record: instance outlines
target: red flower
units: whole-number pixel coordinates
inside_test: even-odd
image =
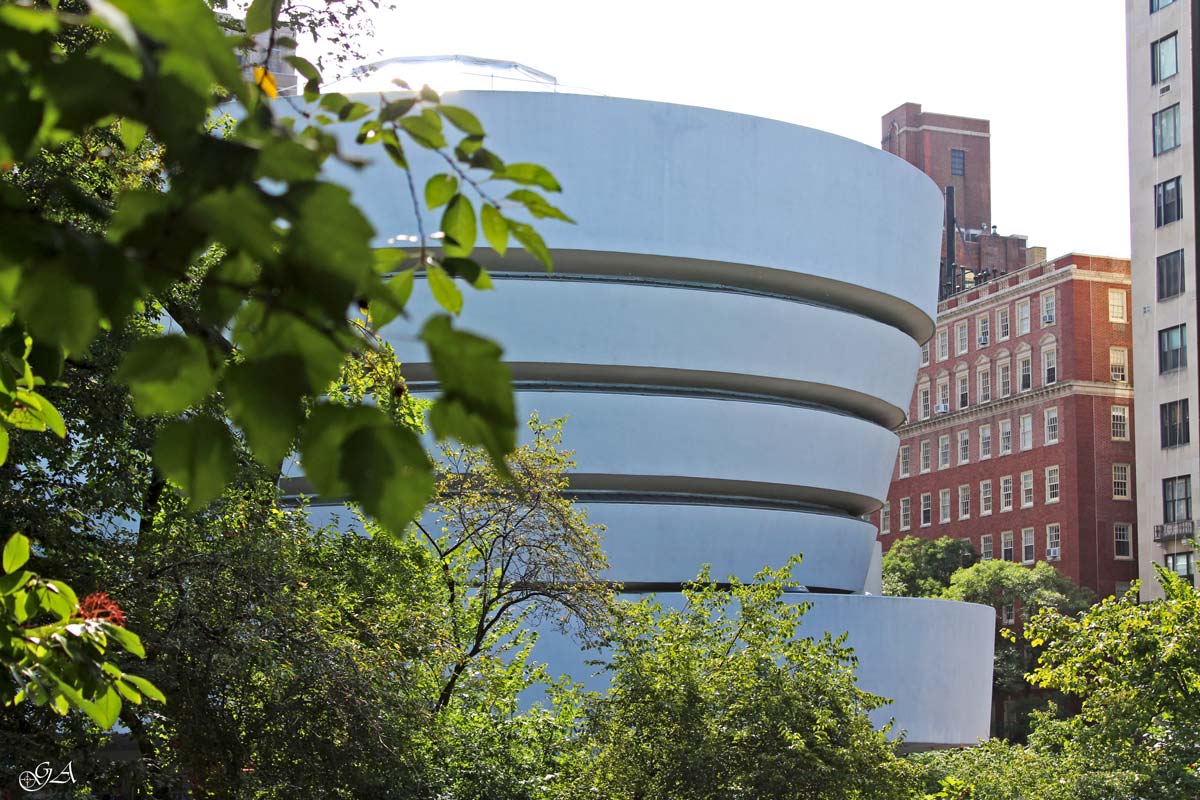
[[[125,626],[125,616],[116,602],[109,598],[106,592],[101,591],[93,593],[87,596],[80,602],[79,609],[80,616],[86,619],[100,619],[121,627]]]

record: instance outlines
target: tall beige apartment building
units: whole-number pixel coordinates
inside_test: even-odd
[[[1134,425],[1136,452],[1135,475],[1138,504],[1138,548],[1143,598],[1162,596],[1151,565],[1159,564],[1191,578],[1197,569],[1191,539],[1196,535],[1192,506],[1200,465],[1196,424],[1189,411],[1197,406],[1200,369],[1197,359],[1197,208],[1194,125],[1197,112],[1193,41],[1200,18],[1200,0],[1126,0],[1132,278],[1133,367],[1137,389]]]

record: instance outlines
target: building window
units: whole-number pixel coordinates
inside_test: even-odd
[[[1194,552],[1167,554],[1165,557],[1165,565],[1168,570],[1185,579],[1190,583],[1194,583]]]
[[[992,484],[991,480],[985,480],[980,482],[980,516],[989,515],[992,513]]]
[[[1186,325],[1182,324],[1161,330],[1158,334],[1159,356],[1159,374],[1186,367],[1187,363],[1186,348]]]
[[[909,477],[910,473],[910,445],[904,445],[899,448],[899,477],[904,478]]]
[[[1008,361],[1004,361],[998,364],[1000,396],[1002,398],[1008,397],[1011,393],[1011,367]]]
[[[969,430],[963,430],[958,432],[958,462],[960,465],[969,463]]]
[[[1001,560],[1010,561],[1014,560],[1013,539],[1013,531],[1003,531],[1001,534]]]
[[[1124,323],[1128,321],[1126,295],[1126,291],[1121,289],[1108,289],[1109,322]]]
[[[1035,528],[1024,528],[1022,531],[1022,562],[1026,564],[1032,564],[1035,560]]]
[[[1117,499],[1126,500],[1130,499],[1130,469],[1129,464],[1119,464],[1112,464],[1112,491],[1113,499]]]
[[[937,332],[937,360],[942,361],[946,360],[949,354],[948,341],[948,330],[942,329]]]
[[[1182,194],[1181,177],[1176,177],[1155,185],[1155,215],[1156,227],[1161,227],[1178,220],[1182,218]]]
[[[1002,606],[1001,614],[1002,624],[1007,625],[1014,625],[1016,621],[1015,608],[1014,604],[1010,603]],[[1005,726],[1009,726],[1011,722],[1008,712],[1006,712]]]
[[[1032,415],[1021,415],[1019,418],[1019,446],[1022,451],[1032,449]]]
[[[1128,417],[1128,407],[1120,406],[1111,406],[1111,423],[1112,439],[1117,440],[1129,440]]]
[[[1058,412],[1057,407],[1044,410],[1044,443],[1048,445],[1057,443],[1059,439],[1059,429]]]
[[[890,533],[890,507],[889,503],[885,502],[881,510],[880,519],[880,534],[886,534]]]
[[[930,349],[929,342],[927,341],[921,345],[921,366],[928,366],[930,362]]]
[[[1174,149],[1180,145],[1180,124],[1179,103],[1176,104],[1153,114],[1153,152],[1155,156]]]
[[[1024,299],[1017,302],[1016,307],[1017,325],[1016,335],[1020,336],[1030,332],[1030,299]]]
[[[1163,494],[1163,523],[1181,522],[1191,520],[1191,508],[1190,475],[1183,475],[1162,480]]]
[[[1189,417],[1188,398],[1166,403],[1160,405],[1160,421],[1161,447],[1165,448],[1183,445],[1189,443]]]
[[[969,375],[965,372],[957,376],[958,409],[962,409],[967,408],[969,404]]]
[[[928,473],[931,469],[931,444],[929,440],[920,441],[920,473]]]
[[[920,512],[921,516],[920,523],[922,527],[926,527],[930,525],[932,520],[932,516],[931,493],[923,493],[920,498],[921,506]]]
[[[937,396],[936,400],[937,404],[935,411],[939,413],[947,413],[949,410],[949,378],[943,378],[938,380],[937,387]]]
[[[950,465],[950,455],[951,451],[949,435],[943,435],[939,437],[939,469],[947,469]]]
[[[1182,294],[1186,287],[1183,250],[1176,251],[1157,257],[1157,299],[1161,301]]]
[[[1005,476],[1000,479],[1000,512],[1011,511],[1013,506],[1013,480],[1011,476]]]
[[[930,388],[926,385],[918,389],[919,405],[919,413],[920,419],[928,419],[930,415]]]
[[[1047,504],[1059,502],[1060,492],[1059,466],[1050,466],[1045,469],[1045,501]]]
[[[968,322],[964,320],[956,324],[955,328],[956,342],[956,355],[963,355],[967,353],[969,349],[968,330]]]
[[[939,490],[939,523],[943,524],[951,522],[951,492],[949,488]]]
[[[909,497],[900,498],[900,513],[899,526],[901,531],[906,531],[910,529],[911,525],[911,502]]]
[[[979,459],[981,460],[990,458],[992,445],[991,425],[982,425],[979,429]]]
[[[1057,351],[1056,346],[1050,346],[1043,349],[1041,354],[1044,376],[1044,385],[1050,385],[1056,383],[1057,377]]]
[[[970,518],[970,500],[971,494],[969,485],[960,485],[958,488],[958,520],[964,520]]]
[[[998,421],[1000,439],[999,448],[999,453],[1001,456],[1010,454],[1012,450],[1011,420],[1006,419]]]
[[[1061,526],[1057,523],[1052,523],[1047,525],[1046,530],[1046,557],[1048,561],[1052,561],[1059,560],[1061,556]]]
[[[960,149],[951,149],[951,174],[954,176],[965,176],[965,151]]]
[[[1040,314],[1042,328],[1056,323],[1056,298],[1055,291],[1052,289],[1044,292],[1040,296]]]
[[[990,402],[991,398],[991,374],[990,367],[987,366],[977,369],[977,384],[978,402],[983,403]]]
[[[1150,12],[1153,13],[1172,4],[1176,0],[1150,0]]]
[[[990,534],[983,534],[980,541],[981,560],[992,560],[994,556],[993,553],[993,536]]]
[[[1121,559],[1132,559],[1133,555],[1132,530],[1132,525],[1128,523],[1114,523],[1114,557]]]
[[[1008,339],[1010,335],[1010,313],[1007,306],[996,311],[997,323],[998,341],[1004,341]]]
[[[1177,51],[1177,34],[1172,34],[1152,43],[1151,49],[1152,61],[1152,85],[1173,77],[1178,71]]]
[[[1113,382],[1122,383],[1127,383],[1127,350],[1124,348],[1110,348],[1110,377]]]
[[[976,317],[977,341],[977,345],[981,347],[986,346],[990,344],[990,319],[989,315],[986,314]]]
[[[1034,506],[1034,475],[1032,471],[1026,471],[1021,474],[1021,507],[1025,508]]]
[[[1019,391],[1029,391],[1032,387],[1032,360],[1031,353],[1018,357]]]

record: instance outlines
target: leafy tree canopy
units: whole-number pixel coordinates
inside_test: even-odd
[[[883,590],[886,595],[916,597],[937,597],[950,583],[951,576],[958,570],[975,563],[977,556],[969,540],[944,536],[935,540],[929,540],[918,537],[906,537],[893,542],[883,559]]]

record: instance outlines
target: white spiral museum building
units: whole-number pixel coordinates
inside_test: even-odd
[[[922,343],[932,335],[943,205],[939,190],[927,177],[898,158],[844,138],[782,122],[694,107],[544,91],[464,91],[451,98],[481,118],[495,150],[511,162],[532,161],[549,166],[566,190],[560,204],[579,224],[539,224],[554,255],[555,273],[547,274],[520,250],[488,265],[496,291],[468,293],[460,325],[501,341],[514,378],[520,415],[567,416],[566,441],[579,462],[571,484],[592,520],[606,525],[611,574],[631,591],[654,591],[665,601],[706,562],[716,575],[744,578],[803,553],[797,576],[810,593],[794,596],[813,604],[803,626],[808,635],[846,631],[858,657],[860,686],[896,701],[876,714],[881,723],[893,716],[911,748],[972,743],[988,735],[994,620],[993,609],[960,603],[878,596],[878,550],[874,527],[860,518],[885,499],[898,446],[892,429],[905,419]],[[340,175],[372,215],[382,246],[390,236],[416,232],[412,212],[390,163]],[[534,651],[555,672],[586,680],[591,672],[576,644],[547,630]],[[414,391],[431,390],[432,371],[406,322],[388,333]],[[414,171],[420,180],[445,166],[410,150]],[[432,298],[417,287],[414,319],[434,312]],[[430,214],[425,229],[437,230],[437,214]]]

